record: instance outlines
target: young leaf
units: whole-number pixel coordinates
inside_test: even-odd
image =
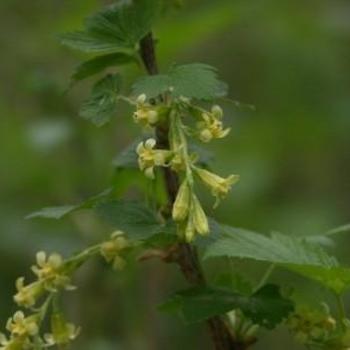
[[[137,44],[150,30],[159,14],[161,7],[161,0],[134,0],[132,1],[122,1],[109,7],[85,20],[83,30],[64,34],[61,37],[62,44],[81,51],[97,53],[116,52],[137,52]]]
[[[109,188],[99,194],[92,197],[79,204],[69,205],[54,207],[47,207],[26,216],[26,219],[40,218],[59,219],[63,218],[65,216],[81,209],[87,209],[91,208],[96,205],[99,201],[104,200],[112,194],[113,190],[112,188]]]
[[[235,293],[225,289],[219,289],[207,287],[196,287],[176,293],[170,300],[160,306],[160,310],[177,314],[181,316],[186,323],[191,323],[203,321],[211,317],[221,315],[235,309],[239,309],[255,323],[268,328],[273,328],[289,315],[293,310],[293,303],[289,300],[282,297],[278,286],[274,285],[266,285],[251,296],[246,296]]]
[[[160,233],[168,232],[167,225],[161,225],[154,212],[141,202],[137,201],[109,200],[98,204],[95,208],[97,215],[116,229],[120,229],[122,230],[131,237],[141,240],[146,239]]]
[[[71,78],[73,82],[76,82],[87,78],[91,76],[101,72],[110,67],[124,65],[132,62],[136,62],[135,57],[124,53],[113,53],[96,57],[84,62],[77,67],[74,73]]]
[[[167,74],[162,74],[144,77],[138,80],[133,86],[132,93],[137,96],[144,93],[150,98],[154,98],[165,92],[170,92],[175,97],[184,96],[190,98],[194,98],[202,100],[209,100],[225,96],[227,92],[227,86],[217,78],[217,72],[215,68],[206,64],[196,63],[192,64],[173,66]]]
[[[120,90],[121,80],[120,76],[117,74],[112,75],[110,74],[97,82],[93,87],[92,91],[91,96],[88,100],[84,102],[80,111],[80,115],[85,118],[92,121],[96,126],[101,126],[110,121],[111,117],[115,114],[118,94]]]

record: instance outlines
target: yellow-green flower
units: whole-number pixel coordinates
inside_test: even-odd
[[[181,152],[175,152],[173,157],[170,162],[170,165],[171,169],[177,172],[184,171],[186,168],[186,163],[185,163],[183,155],[182,156]]]
[[[37,265],[32,266],[32,270],[37,277],[39,281],[43,281],[45,288],[50,291],[55,291],[59,287],[64,287],[68,289],[72,289],[73,287],[69,285],[70,279],[66,274],[64,270],[64,261],[61,255],[54,253],[48,256],[44,251],[39,251],[36,256]]]
[[[215,139],[224,138],[230,132],[230,128],[224,129],[223,124],[221,119],[223,115],[222,109],[218,106],[213,106],[211,112],[206,112],[202,113],[202,121],[197,123],[198,133],[199,137],[201,141],[206,143],[212,141],[210,140]]]
[[[154,166],[166,166],[168,159],[172,152],[165,150],[160,150],[154,149],[156,145],[156,139],[151,138],[141,143],[137,146],[136,151],[138,155],[138,162],[140,169],[144,172],[146,176],[152,179],[155,177],[154,172]]]
[[[6,329],[10,332],[12,336],[17,337],[21,337],[23,338],[36,335],[39,331],[39,327],[37,323],[37,317],[35,316],[30,316],[26,318],[23,312],[21,311],[17,311],[14,315],[13,317],[9,318],[8,323],[7,321]]]
[[[159,115],[158,112],[154,106],[146,102],[147,98],[146,94],[142,94],[136,98],[136,108],[137,108],[133,115],[135,122],[136,122],[144,126],[153,126],[157,123],[159,119]]]
[[[51,317],[51,333],[44,334],[44,338],[46,342],[47,346],[51,346],[58,345],[58,346],[65,345],[74,340],[78,336],[80,332],[80,328],[76,327],[74,324],[67,322],[61,313],[54,313]]]
[[[231,175],[226,178],[223,178],[215,174],[204,169],[199,168],[195,167],[195,171],[200,178],[203,182],[211,191],[212,195],[216,197],[218,201],[219,200],[227,195],[227,194],[231,189],[232,185],[233,185],[239,181],[239,175]]]
[[[13,337],[9,339],[7,339],[7,338],[4,334],[0,333],[0,350],[23,350],[28,349],[30,345],[30,341],[26,338]]]
[[[112,233],[110,240],[107,241],[101,244],[100,252],[107,262],[113,264],[113,268],[118,270],[122,269],[125,265],[125,261],[120,255],[122,251],[129,247],[129,243],[124,236],[124,232],[120,231],[115,231],[117,232]]]
[[[20,306],[26,307],[29,308],[35,305],[36,302],[44,292],[45,290],[43,283],[41,281],[37,281],[28,285],[24,286],[24,277],[21,277],[16,280],[16,286],[17,292],[14,297],[14,301]]]

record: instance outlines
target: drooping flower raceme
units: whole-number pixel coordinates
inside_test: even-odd
[[[180,236],[189,242],[193,240],[196,234],[205,235],[209,233],[208,219],[198,198],[194,191],[194,174],[209,188],[216,201],[215,206],[225,197],[231,188],[239,179],[239,175],[233,175],[223,178],[209,171],[196,166],[198,159],[197,153],[190,153],[187,138],[191,135],[197,135],[201,141],[206,143],[214,139],[219,139],[228,135],[230,128],[224,128],[222,119],[224,114],[220,106],[214,105],[209,112],[192,104],[191,100],[181,97],[177,99],[167,98],[156,106],[146,103],[146,97],[143,93],[137,99],[137,108],[133,117],[139,121],[146,120],[148,126],[154,127],[156,123],[150,122],[154,114],[149,112],[162,109],[168,109],[166,116],[170,125],[169,136],[169,149],[165,150],[156,148],[156,140],[152,138],[140,143],[137,147],[138,163],[140,168],[148,178],[155,179],[154,167],[170,167],[172,171],[176,172],[181,180],[181,184],[174,203],[172,211],[173,220],[178,223]],[[184,123],[184,119],[191,115],[196,119],[195,128]]]

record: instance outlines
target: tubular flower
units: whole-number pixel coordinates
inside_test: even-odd
[[[102,243],[100,250],[101,255],[104,257],[107,262],[112,262],[114,269],[118,270],[122,269],[125,265],[125,260],[119,255],[122,251],[129,247],[129,244],[122,231],[117,231],[112,234],[110,240],[106,241],[107,242]]]
[[[56,291],[57,287],[65,287],[70,290],[73,287],[69,285],[70,279],[65,273],[64,268],[64,262],[62,257],[58,254],[54,253],[47,257],[47,254],[42,251],[37,253],[36,257],[37,265],[32,266],[32,270],[37,277],[39,281],[43,281],[45,288],[50,291]]]
[[[57,346],[65,345],[77,338],[80,332],[80,328],[77,327],[73,324],[68,322],[67,323],[62,314],[58,313],[52,315],[51,320],[51,332],[44,335],[45,342],[49,346],[59,345]]]
[[[146,102],[147,98],[145,94],[142,94],[137,97],[136,102],[136,110],[134,113],[133,117],[135,121],[136,122],[144,126],[152,126],[156,124],[158,122],[159,118],[158,112],[155,108],[155,107],[150,104]]]
[[[35,282],[30,284],[26,286],[24,284],[24,277],[21,277],[16,280],[16,286],[17,292],[14,297],[14,301],[20,306],[26,307],[29,308],[35,305],[36,302],[39,297],[44,293],[45,289],[43,283],[40,281]]]
[[[166,150],[158,150],[153,148],[156,146],[156,139],[151,138],[141,143],[137,146],[136,152],[138,155],[138,161],[140,169],[144,172],[146,176],[152,179],[155,177],[154,172],[154,166],[165,166],[168,158],[171,154],[171,152]]]
[[[222,117],[223,115],[222,109],[218,106],[213,106],[211,112],[206,112],[202,113],[202,118],[203,120],[197,123],[197,126],[200,140],[205,143],[209,142],[214,139],[224,138],[230,132],[230,128],[223,129]]]
[[[206,186],[210,189],[213,196],[214,196],[219,200],[227,195],[233,185],[239,181],[239,175],[231,175],[226,178],[223,178],[219,176],[204,169],[199,168],[195,167],[195,170],[197,174]]]

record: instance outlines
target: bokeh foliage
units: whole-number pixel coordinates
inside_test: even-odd
[[[243,103],[255,104],[256,112],[243,104],[238,108],[230,103],[225,104],[227,121],[234,128],[231,137],[217,144],[217,165],[223,173],[233,171],[241,175],[242,181],[216,212],[220,221],[264,232],[275,230],[294,235],[318,234],[349,220],[350,196],[349,79],[350,29],[349,22],[350,8],[346,0],[276,1],[189,0],[185,12],[172,12],[157,28],[160,64],[164,72],[170,64],[200,61],[218,67],[221,77],[231,85],[230,97]],[[81,83],[67,93],[70,73],[81,57],[60,46],[56,37],[59,33],[79,28],[82,18],[102,4],[96,1],[45,1],[25,2],[17,0],[2,0],[0,6],[2,55],[0,69],[0,160],[0,230],[1,234],[0,257],[0,318],[3,323],[12,310],[11,297],[15,278],[28,270],[34,252],[42,248],[68,253],[109,233],[86,212],[60,222],[23,220],[26,214],[43,206],[77,202],[106,188],[113,174],[112,159],[137,133],[126,107],[122,107],[111,126],[98,129],[78,116],[79,103],[88,95],[89,82]],[[177,321],[157,313],[154,305],[161,302],[174,284],[182,281],[175,268],[153,264],[137,265],[127,274],[105,273],[102,265],[97,261],[79,275],[81,290],[66,306],[84,329],[84,336],[77,348],[100,350],[116,349],[116,344],[125,349],[168,349],[191,348],[202,341],[202,349],[208,347],[207,339],[199,340],[204,329],[197,325],[186,328]],[[287,347],[291,339],[282,331],[262,340],[261,349]],[[337,252],[343,262],[350,263],[347,253],[347,236],[340,236]],[[260,273],[254,263],[244,266],[252,277]],[[305,280],[286,275],[285,280],[305,285]],[[131,80],[137,73],[136,69],[128,69],[125,73]],[[319,286],[309,283],[309,294],[319,290]]]

